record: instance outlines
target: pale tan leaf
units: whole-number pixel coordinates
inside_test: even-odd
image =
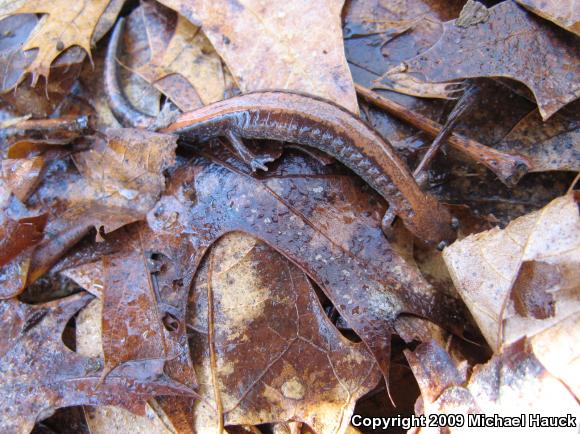
[[[33,62],[27,69],[33,76],[33,82],[40,76],[48,77],[52,62],[66,49],[73,46],[80,46],[91,56],[91,43],[94,30],[111,0],[80,0],[72,2],[67,0],[53,0],[49,2],[41,0],[27,0],[22,6],[13,12],[13,14],[45,14],[25,44],[23,50],[39,49],[38,53]]]
[[[580,8],[576,1],[577,0],[515,0],[520,4],[536,14],[577,35],[580,36]]]
[[[510,433],[517,432],[525,433],[532,429],[536,432],[541,425],[532,426],[532,415],[546,423],[548,417],[557,417],[560,422],[565,424],[558,428],[558,432],[576,433],[580,425],[577,417],[579,406],[575,398],[561,381],[545,369],[532,352],[527,342],[522,340],[505,348],[488,362],[474,367],[469,379],[463,377],[445,350],[433,342],[421,344],[414,352],[406,350],[405,354],[421,388],[421,397],[415,406],[417,413],[427,415],[452,415],[453,422],[459,421],[458,417],[463,416],[463,423],[452,426],[420,428],[413,433],[479,433],[484,427],[494,426],[494,432]],[[555,428],[546,428],[538,432],[553,432]],[[504,424],[502,429],[499,424],[497,417]]]
[[[444,259],[454,282],[488,342],[495,350],[524,336],[531,336],[547,328],[580,309],[580,219],[573,195],[567,195],[553,201],[540,210],[514,220],[503,230],[497,228],[468,237],[453,244],[444,251]]]
[[[199,27],[195,26],[179,14],[175,22],[164,15],[163,7],[155,2],[146,1],[142,3],[144,23],[150,33],[149,42],[151,53],[150,60],[136,69],[136,72],[143,76],[147,81],[154,84],[183,110],[191,110],[195,108],[185,92],[168,85],[167,80],[171,75],[179,74],[194,88],[202,103],[206,105],[223,99],[226,88],[223,68],[221,60]],[[171,35],[168,42],[162,41],[165,32]]]
[[[344,54],[340,13],[343,4],[341,0],[323,2],[306,0],[290,1],[278,0],[274,1],[248,0],[233,2],[222,0],[217,1],[191,0],[163,0],[161,3],[179,12],[196,25],[200,26],[228,67],[243,92],[268,89],[285,89],[308,93],[331,100],[353,112],[359,112],[353,82]]]

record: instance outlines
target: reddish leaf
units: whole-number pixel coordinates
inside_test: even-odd
[[[121,364],[131,360],[156,359],[166,359],[166,347],[160,314],[155,307],[157,303],[156,295],[152,284],[147,262],[142,250],[134,250],[121,256],[104,256],[103,261],[103,275],[104,279],[103,298],[103,313],[102,328],[104,337],[103,342],[103,349],[105,357],[105,371],[109,372]]]
[[[20,291],[25,286],[31,262],[34,247],[42,240],[47,219],[47,214],[42,214],[38,216],[20,218],[19,220],[13,220],[3,213],[0,216],[0,299],[9,298]]]
[[[92,298],[87,294],[73,296],[43,305],[31,306],[12,300],[0,301],[0,316],[2,324],[0,339],[0,373],[2,377],[0,392],[4,400],[0,412],[0,427],[3,432],[26,433],[31,430],[36,420],[46,417],[56,408],[82,404],[96,405],[103,404],[121,405],[138,412],[143,410],[144,400],[156,395],[190,395],[192,390],[170,380],[160,372],[155,372],[138,367],[116,375],[109,376],[104,383],[99,385],[101,362],[97,359],[83,357],[66,348],[61,340],[64,327],[71,317]]]

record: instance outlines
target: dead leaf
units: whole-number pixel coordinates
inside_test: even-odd
[[[202,400],[196,402],[191,412],[196,432],[214,432],[223,417],[223,424],[256,424],[278,421],[303,421],[315,431],[343,433],[347,430],[356,400],[375,386],[380,375],[372,356],[362,343],[354,344],[341,336],[326,317],[306,276],[271,248],[247,236],[232,234],[220,240],[212,251],[191,295],[188,323],[194,362],[200,377],[200,393]]]
[[[106,406],[91,407],[85,406],[84,411],[91,434],[121,434],[136,431],[151,434],[163,434],[176,433],[168,420],[160,416],[159,409],[154,409],[151,405],[152,399],[145,406],[145,416],[134,414],[120,407]],[[101,332],[103,303],[95,298],[79,314],[76,320],[76,352],[86,357],[103,358],[102,334]]]
[[[575,395],[577,399],[580,398],[580,381],[577,374],[580,362],[579,352],[576,344],[579,340],[580,328],[580,314],[576,312],[558,323],[535,335],[531,339],[531,345],[534,355],[553,376],[560,379],[571,391]]]
[[[3,327],[0,337],[0,373],[3,379],[0,388],[5,403],[0,410],[0,426],[4,432],[26,433],[31,430],[35,422],[49,416],[53,410],[60,407],[83,404],[95,405],[102,404],[122,405],[136,412],[143,411],[144,400],[157,394],[170,395],[178,394],[185,395],[191,394],[190,389],[172,381],[159,372],[145,371],[141,368],[110,376],[104,383],[97,387],[102,364],[99,360],[83,357],[65,347],[61,339],[64,327],[73,315],[90,301],[91,295],[77,295],[42,305],[30,306],[14,300],[0,301],[0,308]]]
[[[455,21],[455,25],[461,27],[467,27],[475,25],[480,23],[485,22],[489,19],[490,15],[489,11],[484,4],[474,0],[468,0],[463,7],[459,16]]]
[[[34,57],[34,53],[29,51],[23,51],[23,47],[26,40],[38,22],[38,18],[32,14],[26,14],[9,17],[0,21],[0,30],[5,37],[3,37],[3,43],[0,50],[0,63],[3,67],[0,73],[0,93],[6,92],[14,88],[20,80],[24,70],[32,63]]]
[[[477,365],[468,379],[457,368],[444,350],[434,343],[423,343],[413,352],[406,350],[405,354],[421,388],[421,398],[417,404],[417,414],[438,415],[443,414],[463,416],[463,422],[455,427],[427,428],[414,429],[414,433],[443,432],[459,433],[465,432],[468,423],[468,417],[472,417],[470,427],[475,428],[478,420],[497,416],[517,419],[522,427],[530,427],[529,414],[536,414],[542,417],[559,417],[577,414],[578,406],[575,398],[561,382],[547,371],[533,354],[529,345],[524,341],[519,341],[505,348],[484,365]],[[575,419],[572,426],[559,428],[563,432],[576,433],[579,426]],[[520,431],[514,427],[508,428],[510,432]],[[526,424],[521,425],[522,418]]]
[[[176,138],[171,136],[130,129],[108,129],[107,134],[107,141],[97,141],[92,149],[75,155],[74,160],[77,168],[93,191],[94,198],[103,198],[111,203],[118,200],[121,204],[125,203],[139,213],[146,214],[162,191],[165,185],[165,179],[162,172],[174,163],[176,143]],[[81,194],[80,198],[90,198],[90,194]],[[115,227],[105,229],[111,232]]]
[[[489,9],[490,17],[486,22],[465,28],[457,27],[454,20],[444,24],[444,33],[440,40],[426,52],[405,63],[404,71],[411,78],[418,74],[427,82],[442,82],[466,78],[481,77],[506,77],[522,82],[533,92],[543,119],[547,119],[562,107],[580,96],[580,83],[578,63],[578,45],[573,36],[562,31],[527,13],[512,1],[505,1]]]
[[[203,159],[199,159],[175,173],[165,195],[148,216],[149,230],[142,233],[147,251],[160,252],[175,264],[185,265],[169,283],[169,289],[178,281],[185,289],[206,250],[223,234],[234,231],[242,231],[263,240],[297,265],[319,284],[348,323],[361,337],[378,360],[384,375],[388,375],[390,341],[394,319],[402,312],[418,315],[458,329],[465,327],[465,321],[458,319],[462,311],[451,296],[437,292],[422,279],[421,275],[391,250],[380,232],[380,210],[378,199],[370,193],[361,194],[359,188],[347,182],[352,203],[344,202],[339,191],[333,191],[333,182],[320,177],[311,178],[316,183],[302,186],[299,178],[290,183],[275,178],[267,185],[241,173],[236,169]],[[178,305],[176,317],[179,323],[185,308],[183,304]],[[364,211],[370,203],[379,208],[374,212]],[[316,195],[314,200],[301,192],[302,188]],[[173,295],[177,303],[182,296]],[[85,275],[82,280],[86,285],[88,280]],[[312,208],[313,203],[321,206]]]
[[[497,149],[509,152],[516,152],[526,156],[532,164],[532,170],[537,172],[555,170],[580,171],[580,132],[577,121],[558,114],[553,115],[549,120],[544,122],[537,111],[533,110],[518,122],[498,144]]]
[[[29,270],[33,253],[33,248],[42,240],[47,219],[47,214],[42,214],[37,216],[27,217],[22,217],[14,220],[8,215],[3,212],[0,217],[0,299],[10,298],[18,291],[25,286]]]
[[[11,14],[45,14],[34,31],[23,46],[24,51],[36,49],[38,50],[33,62],[26,68],[26,72],[31,73],[32,77],[32,85],[34,86],[39,76],[43,76],[48,80],[51,66],[53,62],[64,50],[74,46],[80,46],[90,57],[92,37],[99,20],[109,4],[110,0],[84,0],[72,3],[65,0],[55,0],[48,3],[41,0],[28,0]]]
[[[218,53],[225,62],[242,92],[269,89],[285,89],[308,93],[331,100],[357,114],[358,107],[352,79],[344,55],[340,17],[343,0],[312,2],[307,0],[263,2],[259,0],[248,0],[233,2],[228,0],[212,1],[188,0],[164,0],[159,2],[180,13],[195,25],[200,26]]]
[[[580,36],[580,13],[574,0],[515,0],[520,4],[536,14],[577,35]]]
[[[180,15],[156,2],[150,1],[144,1],[141,6],[144,23],[149,32],[150,58],[147,63],[137,68],[136,72],[143,76],[149,83],[153,84],[176,104],[182,111],[188,111],[223,99],[226,89],[226,84],[221,60],[199,27],[195,26]],[[178,75],[193,87],[191,92],[178,85],[174,75]],[[192,91],[195,97],[189,95]]]
[[[34,195],[32,202],[40,201],[43,205],[42,209],[47,208],[59,217],[49,219],[42,242],[35,247],[26,273],[15,264],[6,266],[11,272],[3,273],[3,277],[14,276],[6,279],[7,285],[3,288],[6,296],[16,296],[44,273],[71,247],[86,235],[92,227],[96,227],[98,238],[101,230],[105,233],[113,231],[127,224],[143,219],[163,190],[166,182],[162,172],[174,162],[176,142],[176,137],[137,130],[110,130],[106,140],[96,138],[94,148],[75,155],[75,163],[80,173],[62,171],[62,178],[51,176]]]
[[[455,285],[469,308],[490,346],[496,350],[524,336],[532,336],[560,321],[580,308],[578,273],[580,261],[580,219],[577,205],[572,194],[553,201],[541,210],[516,219],[503,230],[498,228],[470,236],[453,244],[445,250],[443,256]]]
[[[11,105],[20,114],[32,114],[38,117],[45,117],[52,113],[66,97],[70,95],[70,91],[80,72],[84,54],[80,48],[76,47],[66,51],[53,65],[50,82],[43,81],[38,87],[33,85],[31,78],[26,79],[25,73],[33,62],[35,55],[35,51],[23,51],[26,42],[39,20],[34,14],[23,14],[6,17],[0,21],[0,31],[3,36],[0,46],[0,98]]]
[[[29,248],[37,244],[42,240],[44,228],[48,217],[45,213],[40,215],[31,217],[23,217],[13,221],[8,215],[0,215],[2,219],[0,227],[0,266],[4,265]]]
[[[157,303],[155,291],[150,275],[146,258],[142,249],[137,249],[121,256],[104,256],[103,261],[103,278],[104,282],[103,295],[104,313],[102,321],[103,338],[103,350],[105,358],[105,372],[109,372],[125,362],[133,360],[156,359],[166,360],[167,352],[161,320],[158,310],[149,308]]]
[[[6,184],[10,190],[21,202],[25,202],[37,185],[40,180],[40,175],[44,165],[44,161],[43,157],[39,156],[26,159],[4,159],[1,163],[1,168],[0,177]]]

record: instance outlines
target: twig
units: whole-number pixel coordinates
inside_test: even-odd
[[[29,119],[18,122],[5,127],[6,128],[5,133],[12,134],[23,134],[23,135],[36,133],[39,134],[62,133],[66,132],[81,133],[88,129],[88,116],[83,115],[81,116],[64,116],[59,118],[49,119]]]
[[[531,163],[523,156],[516,154],[507,154],[488,147],[476,141],[455,133],[451,133],[447,140],[452,147],[468,156],[475,161],[490,169],[505,185],[514,186],[531,168]],[[359,84],[355,84],[356,92],[363,98],[377,107],[423,131],[435,138],[442,129],[442,125],[391,100]]]
[[[471,85],[463,94],[449,114],[445,123],[442,127],[429,148],[416,168],[413,174],[416,179],[418,179],[420,175],[429,165],[442,145],[449,137],[452,133],[454,128],[461,117],[472,109],[479,93],[479,88],[475,85]]]

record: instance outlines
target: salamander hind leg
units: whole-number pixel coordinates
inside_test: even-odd
[[[240,136],[233,131],[229,131],[226,135],[226,137],[234,149],[237,154],[244,162],[250,166],[253,172],[257,171],[259,169],[265,171],[269,170],[266,164],[275,160],[271,155],[255,155],[243,142]]]

